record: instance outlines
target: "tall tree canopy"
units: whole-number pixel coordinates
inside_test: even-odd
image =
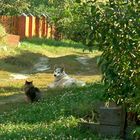
[[[0,11],[0,15],[15,15],[23,13],[28,11],[29,9],[30,4],[29,3],[27,0],[1,0],[0,3],[0,8],[1,6]]]

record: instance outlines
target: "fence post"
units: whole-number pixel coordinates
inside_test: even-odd
[[[40,28],[39,30],[40,26],[40,21],[39,17],[36,17],[35,23],[36,25],[36,36],[39,37],[39,36]]]
[[[32,38],[33,34],[33,27],[32,29],[33,25],[33,15],[31,14],[29,14],[29,37]]]
[[[35,25],[36,17],[34,15],[32,18],[32,35],[35,36],[36,34],[36,23]]]
[[[43,13],[41,17],[42,21],[42,26],[41,30],[42,28],[41,35],[43,37],[47,36],[46,35],[46,17]]]
[[[18,35],[20,35],[21,39],[27,37],[29,37],[29,30],[28,32],[29,28],[29,17],[27,17],[27,15],[23,13],[20,17],[19,15],[18,22]]]
[[[49,38],[48,37],[48,22],[46,18],[45,32],[45,37]]]
[[[18,35],[18,29],[17,31],[18,23],[18,17],[16,16],[14,16],[13,21],[13,29],[14,27],[13,31],[14,29],[13,33],[16,35]]]
[[[41,16],[39,22],[39,37],[42,37],[42,25],[43,21]]]
[[[25,31],[25,37],[29,37],[29,18],[30,17],[26,16],[26,21],[25,26],[26,24],[25,28],[26,26]]]
[[[31,14],[29,14],[29,37],[31,38],[36,35],[36,26],[35,22],[36,18]]]
[[[51,38],[51,26],[52,25],[48,24],[48,34],[47,38]]]
[[[32,38],[33,36],[40,37],[54,38],[55,36],[55,30],[54,25],[52,25],[48,22],[49,18],[48,20],[47,16],[43,15],[40,17],[42,18],[36,17],[30,14],[28,17],[27,15],[23,13],[21,16],[0,16],[0,22],[5,28],[8,33],[10,33],[15,34],[20,36],[21,38],[22,39],[26,37],[28,38],[28,37]]]

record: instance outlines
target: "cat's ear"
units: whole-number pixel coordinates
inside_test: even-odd
[[[29,82],[26,80],[25,83],[26,84]]]

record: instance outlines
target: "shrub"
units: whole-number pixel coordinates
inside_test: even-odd
[[[125,5],[123,5],[116,3],[109,3],[107,8],[105,8],[104,14],[104,18],[102,18],[102,19],[99,31],[102,35],[101,37],[101,41],[105,47],[103,49],[103,53],[101,57],[101,66],[104,78],[104,81],[107,86],[107,98],[115,101],[118,103],[122,103],[124,102],[129,104],[133,104],[138,105],[133,102],[131,102],[131,98],[137,97],[138,92],[137,91],[139,86],[138,86],[140,67],[140,52],[139,54],[140,47],[139,43],[140,39],[139,34],[140,36],[139,22],[140,18],[139,17],[139,11],[140,5],[137,3],[129,3]]]
[[[59,18],[55,18],[59,26],[60,31],[64,33],[66,37],[79,41],[86,45],[91,49],[91,47],[96,46],[103,50],[103,53],[100,59],[100,64],[103,75],[103,80],[106,86],[106,98],[115,101],[117,104],[122,103],[126,103],[132,106],[128,108],[132,110],[136,109],[138,104],[135,101],[139,100],[138,94],[140,90],[138,89],[139,85],[138,85],[140,77],[140,52],[139,54],[140,48],[139,42],[140,40],[140,30],[139,26],[140,16],[139,8],[140,10],[140,5],[139,1],[134,1],[110,0],[105,3],[98,3],[98,1],[94,1],[86,0],[83,2],[79,0],[70,4],[68,0],[66,5],[62,5],[64,10],[56,13],[61,17]]]

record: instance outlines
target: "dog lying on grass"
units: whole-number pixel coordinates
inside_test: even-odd
[[[77,80],[68,76],[65,72],[63,67],[57,67],[56,69],[55,67],[54,74],[55,79],[53,83],[48,86],[48,89],[59,88],[69,87],[74,86],[85,86],[85,83],[82,81]]]
[[[25,81],[24,88],[25,94],[27,98],[27,101],[33,103],[31,102],[35,102],[41,100],[42,96],[40,90],[36,87],[34,87],[32,80],[31,82],[27,81]]]

